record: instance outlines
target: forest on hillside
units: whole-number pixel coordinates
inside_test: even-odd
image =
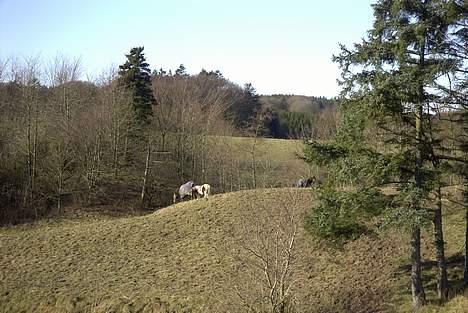
[[[151,69],[144,56],[143,48],[134,48],[127,56],[127,61],[117,69],[109,69],[93,80],[81,80],[86,72],[79,59],[59,55],[50,61],[37,58],[11,58],[0,61],[0,220],[6,222],[40,217],[51,213],[61,214],[68,205],[88,206],[120,203],[133,208],[167,204],[171,193],[180,183],[190,180],[215,182],[217,192],[283,184],[290,176],[279,177],[286,167],[272,154],[267,161],[258,150],[259,140],[263,137],[294,138],[310,138],[319,135],[309,126],[293,125],[294,119],[280,119],[287,130],[279,135],[271,126],[279,114],[263,105],[253,86],[247,83],[243,88],[231,82],[218,71],[202,71],[197,74],[188,74],[183,64],[176,70]],[[321,110],[314,112],[314,123],[320,123]],[[250,142],[231,139],[239,136],[255,139]],[[287,108],[279,112],[280,116],[291,111]],[[267,173],[279,173],[266,180]]]
[[[274,138],[286,138],[324,140],[331,138],[335,135],[338,123],[337,109],[338,99],[330,99],[323,97],[304,96],[294,95],[279,95],[261,96],[259,100],[265,113],[268,117],[265,122],[265,127],[268,131],[268,135]]]

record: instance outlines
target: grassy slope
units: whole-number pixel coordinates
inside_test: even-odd
[[[261,204],[265,207],[275,208],[281,200],[284,192],[292,192],[297,198],[297,210],[304,212],[313,200],[310,190],[282,189],[270,189],[215,195],[209,201],[199,200],[177,204],[147,216],[117,219],[69,220],[6,228],[0,229],[0,312],[38,311],[53,312],[79,312],[87,309],[91,312],[123,311],[135,312],[150,308],[169,307],[181,311],[220,311],[235,307],[236,297],[229,294],[233,277],[229,270],[230,238],[243,236],[232,227],[234,223],[250,223],[256,211],[251,209]],[[376,241],[369,238],[362,238],[339,251],[311,245],[302,232],[298,242],[304,264],[297,269],[298,280],[296,293],[299,305],[308,311],[323,312],[364,312],[395,311],[407,308],[408,295],[406,245],[406,236],[389,232]],[[450,215],[450,234],[461,235],[463,226],[459,215]],[[459,297],[453,306],[463,307],[467,300]],[[423,251],[426,258],[433,253],[427,244]],[[449,244],[449,256],[460,248]],[[426,312],[434,312],[435,308],[431,306]],[[453,236],[448,236],[448,243],[453,242]]]
[[[252,150],[255,143],[256,173],[257,187],[261,188],[290,186],[300,178],[314,175],[319,176],[317,169],[311,170],[307,164],[297,157],[297,153],[302,156],[304,145],[301,140],[292,140],[264,138],[257,138],[256,144],[254,138],[244,137],[210,136],[208,140],[209,153],[206,183],[210,184],[215,192],[221,192],[224,184],[224,191],[235,191],[241,184],[241,189],[252,189]],[[165,206],[172,202],[172,192],[183,183],[174,173],[175,163],[167,162],[154,163],[153,171],[158,175],[157,183],[166,186],[156,198],[154,204]],[[139,199],[139,185],[141,180],[138,180],[138,186],[133,194],[134,199]],[[212,161],[214,157],[223,159],[222,165]],[[220,175],[221,166],[226,166],[225,176]],[[201,177],[189,177],[197,183],[201,183]],[[118,191],[114,198],[119,196],[122,191]],[[162,155],[155,158],[163,158]]]

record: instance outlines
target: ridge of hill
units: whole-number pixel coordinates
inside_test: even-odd
[[[263,230],[275,224],[276,219],[289,209],[300,222],[314,200],[312,189],[276,188],[272,189],[250,190],[214,195],[209,200],[201,199],[179,203],[145,216],[126,218],[102,218],[38,222],[34,224],[0,228],[0,312],[220,312],[237,312],[242,311],[235,289],[242,287],[254,294],[260,280],[243,274],[255,274],[255,269],[248,261],[243,245],[258,237]],[[409,310],[408,262],[406,247],[407,235],[390,230],[380,234],[378,238],[363,237],[347,244],[341,249],[331,248],[310,239],[299,222],[294,266],[292,270],[294,301],[299,311],[310,312],[393,312]],[[461,217],[453,213],[447,217],[450,234],[462,235],[463,225]],[[433,259],[433,249],[425,243],[423,247],[423,260]],[[454,308],[463,308],[468,301],[463,296],[455,299]],[[452,256],[457,248],[448,244],[447,255]],[[426,312],[434,312],[430,306]],[[448,243],[455,241],[448,238]]]

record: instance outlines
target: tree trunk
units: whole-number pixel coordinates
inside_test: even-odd
[[[414,226],[411,235],[410,247],[412,264],[411,275],[411,284],[413,304],[413,309],[417,310],[417,309],[426,304],[425,294],[424,292],[421,275],[421,247],[420,226]],[[415,180],[416,188],[422,188],[422,151],[423,150],[422,143],[422,121],[423,111],[422,102],[416,106],[415,126],[417,145],[416,151]],[[415,210],[419,210],[420,203],[418,201],[415,205]],[[421,90],[421,96],[423,91]]]
[[[233,192],[234,190],[234,172],[235,168],[234,165],[234,161],[232,157],[231,159],[230,176],[230,192]]]
[[[36,187],[37,165],[37,155],[38,133],[38,120],[39,110],[37,102],[36,101],[35,106],[34,128],[33,145],[32,172],[31,191],[31,200],[34,207],[36,218],[38,217],[37,205],[34,202],[36,191]]]
[[[252,179],[253,189],[256,189],[257,185],[256,165],[256,152],[257,136],[255,136],[254,141],[251,152],[251,159],[252,165],[251,163],[252,171]]]
[[[226,173],[225,164],[223,160],[222,159],[221,172],[222,182],[221,189],[222,187],[222,192],[226,192],[224,191],[228,188],[226,188],[226,178],[225,171]]]
[[[62,186],[63,184],[62,175],[63,174],[59,173],[58,182],[58,188],[57,193],[58,191],[57,210],[58,214],[61,214],[62,212],[62,204],[61,200],[62,192]]]
[[[166,137],[167,133],[165,130],[161,132],[161,136],[162,140],[161,145],[161,149],[162,151],[166,151]]]
[[[89,161],[91,164],[87,166],[89,167],[87,175],[88,179],[88,190],[87,205],[91,205],[92,201],[92,194],[95,189],[99,177],[100,167],[101,142],[100,135],[96,134],[94,146],[92,152],[88,153],[93,157],[88,158],[92,161]]]
[[[193,137],[194,137],[192,134],[190,142],[191,154],[191,177],[192,179],[195,177],[196,173],[195,174],[196,160],[195,146],[193,143],[195,139]]]
[[[31,90],[26,86],[24,93],[25,93],[24,98],[26,102],[27,110],[27,138],[28,156],[27,160],[28,168],[28,188],[24,198],[24,206],[27,206],[29,210],[32,203],[33,191],[32,192],[33,176],[33,164],[32,141],[32,101]],[[37,218],[37,213],[35,217]]]
[[[207,181],[206,176],[206,158],[205,154],[206,140],[207,134],[202,134],[202,141],[200,149],[200,155],[201,163],[200,161],[201,167],[202,181],[205,183]]]
[[[465,211],[465,223],[466,227],[465,232],[465,253],[464,272],[464,288],[468,288],[468,190],[467,190],[465,190],[465,206],[466,204]],[[467,189],[468,189],[468,184],[466,188]]]
[[[127,156],[128,148],[129,134],[130,126],[128,120],[127,123],[125,132],[124,147],[123,155],[123,159],[125,163],[124,163],[126,166],[127,162]]]
[[[115,97],[115,93],[114,89],[111,89],[111,94],[112,116],[112,147],[113,173],[115,179],[118,176],[119,164],[119,149],[121,134],[121,122],[120,117],[117,112],[116,102]]]
[[[238,186],[238,190],[242,190],[241,178],[240,171],[240,163],[241,162],[237,161],[237,176]]]
[[[442,221],[442,197],[440,184],[437,189],[437,205],[434,214],[434,226],[435,240],[436,252],[438,268],[438,278],[437,289],[438,297],[441,302],[446,302],[448,295],[448,288],[447,269],[444,248],[443,226]]]
[[[413,304],[413,308],[416,310],[422,306],[426,304],[425,295],[422,283],[421,274],[421,250],[420,231],[420,227],[415,227],[411,234],[411,239],[410,246],[412,264],[411,273],[411,284]]]
[[[144,174],[143,181],[141,196],[141,206],[143,209],[145,198],[146,200],[147,186],[148,178],[150,170],[151,154],[151,138],[152,137],[148,136],[148,142],[146,160],[145,170]]]
[[[101,159],[101,137],[98,133],[97,137],[96,162],[96,170],[95,174],[94,185],[96,185],[100,178]]]
[[[120,131],[120,126],[118,125],[116,125],[114,130],[113,139],[113,163],[114,173],[114,177],[115,179],[118,175],[119,160],[118,155],[119,157]]]

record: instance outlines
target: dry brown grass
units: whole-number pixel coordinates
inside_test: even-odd
[[[285,193],[293,193],[297,200],[296,209],[304,213],[313,203],[313,193],[308,189],[283,188],[245,191],[215,195],[207,201],[203,199],[180,203],[146,216],[128,218],[67,220],[43,222],[0,229],[0,312],[224,312],[239,312],[238,300],[232,292],[233,275],[232,252],[236,250],[231,239],[249,235],[237,232],[236,223],[251,223],[255,218],[255,206],[276,209]],[[378,239],[364,237],[337,250],[311,240],[301,228],[297,243],[303,262],[296,269],[297,277],[294,290],[298,312],[391,312],[402,311],[408,299],[407,258],[407,236],[397,231],[382,232]],[[448,217],[447,231],[456,235],[447,235],[447,241],[451,242],[462,234],[463,224],[457,212]],[[423,259],[433,259],[433,248],[428,242],[423,248]],[[448,244],[448,256],[456,253],[460,246]]]

